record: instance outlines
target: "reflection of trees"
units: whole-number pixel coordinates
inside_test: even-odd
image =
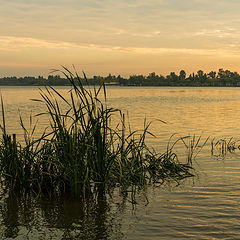
[[[14,238],[23,234],[25,238],[32,236],[37,232],[39,238],[39,233],[44,235],[47,239],[49,233],[57,232],[61,232],[62,239],[112,239],[113,233],[119,236],[123,235],[120,232],[121,227],[119,223],[115,221],[113,212],[107,200],[92,200],[84,201],[64,199],[52,200],[41,199],[37,200],[33,197],[28,195],[23,196],[19,196],[11,194],[4,200],[4,205],[1,209],[0,220],[4,226],[4,232],[0,237],[7,238]]]

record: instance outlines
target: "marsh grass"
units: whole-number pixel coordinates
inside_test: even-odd
[[[191,136],[181,137],[180,139],[184,145],[186,150],[187,160],[188,165],[192,165],[193,164],[193,160],[195,160],[198,155],[201,151],[202,149],[207,143],[209,139],[209,137],[208,136],[205,140],[201,138],[203,137],[202,136],[198,136],[195,135]]]
[[[219,158],[224,159],[228,153],[233,153],[237,151],[235,150],[240,150],[240,140],[235,140],[232,138],[228,139],[224,139],[222,138],[218,140],[213,139],[211,142],[211,152],[212,156]]]
[[[83,86],[80,78],[77,73],[73,73],[64,67],[62,72],[71,84],[67,98],[54,88],[50,86],[40,91],[41,99],[31,99],[45,105],[46,111],[37,115],[45,115],[49,116],[49,125],[40,138],[34,139],[35,124],[28,131],[20,115],[20,124],[24,133],[24,143],[18,141],[15,135],[8,135],[7,130],[3,100],[1,105],[2,109],[2,122],[1,126],[2,136],[0,147],[0,170],[4,186],[11,191],[25,192],[30,191],[39,195],[44,194],[50,196],[69,195],[75,198],[87,198],[93,196],[104,197],[107,193],[111,194],[114,189],[118,188],[124,197],[130,192],[133,199],[136,192],[144,190],[148,184],[163,182],[167,179],[179,180],[191,176],[193,153],[199,140],[193,139],[190,146],[186,145],[190,149],[187,163],[181,163],[172,147],[167,147],[166,153],[158,154],[146,145],[146,136],[153,135],[149,130],[150,124],[145,119],[143,131],[132,131],[125,121],[125,115],[118,109],[107,107],[107,95],[104,83],[92,90]],[[118,116],[119,120],[115,127],[111,121],[112,115]],[[85,82],[87,78],[84,74]]]

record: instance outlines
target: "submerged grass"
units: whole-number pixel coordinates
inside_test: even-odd
[[[48,114],[50,120],[48,129],[37,139],[33,138],[35,126],[28,132],[20,116],[20,123],[24,133],[24,143],[17,141],[15,134],[11,136],[7,133],[3,99],[2,103],[2,122],[1,126],[2,134],[0,145],[0,172],[4,186],[11,191],[25,192],[29,191],[50,196],[68,194],[76,198],[86,198],[92,196],[99,196],[103,197],[117,187],[124,196],[129,192],[133,194],[144,189],[149,183],[158,183],[170,178],[176,180],[192,176],[191,169],[193,152],[199,141],[194,138],[189,146],[190,150],[187,162],[181,163],[173,149],[168,147],[165,153],[157,154],[146,145],[146,135],[152,135],[149,131],[150,124],[145,121],[144,128],[141,132],[137,131],[132,131],[126,126],[124,114],[118,109],[108,107],[106,103],[106,90],[104,84],[92,90],[84,87],[77,73],[73,73],[65,67],[62,72],[72,85],[67,98],[51,86],[40,91],[41,99],[32,99],[45,105],[47,111],[38,115]],[[116,127],[112,127],[111,119],[113,115],[119,116],[119,122]],[[87,79],[84,73],[85,81]]]

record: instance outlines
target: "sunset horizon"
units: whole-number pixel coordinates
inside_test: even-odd
[[[113,74],[127,77],[134,74],[141,74],[146,75],[151,72],[166,75],[172,72],[178,72],[183,69],[189,74],[201,70],[207,72],[221,68],[233,71],[240,72],[239,26],[238,11],[240,3],[233,0],[229,1],[224,0],[202,1],[183,1],[179,2],[175,0],[127,1],[116,2],[104,0],[100,2],[96,0],[90,2],[73,0],[69,1],[34,1],[18,0],[10,1],[0,0],[1,7],[0,12],[1,31],[0,38],[0,77],[9,76],[36,76],[40,75],[47,76],[52,69],[58,69],[63,65],[71,68],[73,63],[78,71],[84,70],[89,76]]]

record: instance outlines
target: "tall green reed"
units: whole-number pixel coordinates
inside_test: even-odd
[[[62,73],[72,85],[67,96],[50,86],[40,91],[41,99],[31,99],[45,105],[46,111],[37,115],[45,115],[49,116],[49,125],[40,138],[34,139],[35,125],[29,132],[25,126],[20,115],[20,124],[24,132],[25,144],[18,143],[14,134],[13,138],[7,134],[4,105],[2,100],[2,121],[1,128],[3,137],[0,146],[0,165],[1,175],[9,189],[13,191],[30,189],[38,194],[57,195],[66,194],[78,198],[85,198],[91,196],[103,197],[118,187],[125,196],[129,191],[133,194],[144,189],[148,184],[163,181],[168,178],[179,179],[192,176],[190,159],[184,164],[180,163],[176,154],[171,147],[164,154],[158,154],[145,143],[148,135],[153,135],[149,130],[150,124],[145,121],[143,131],[132,131],[125,121],[125,115],[118,109],[107,107],[107,95],[104,83],[92,89],[84,86],[78,74],[63,67]],[[111,121],[113,115],[118,116],[120,121],[114,125]],[[83,73],[86,83],[88,78]]]

